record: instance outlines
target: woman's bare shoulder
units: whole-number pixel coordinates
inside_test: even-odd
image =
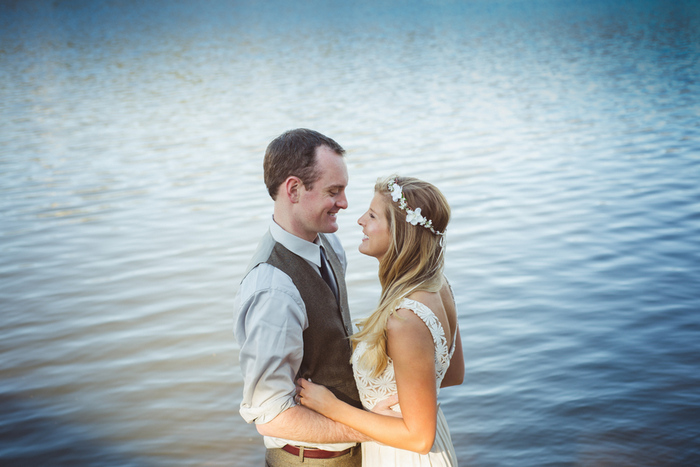
[[[434,312],[441,307],[442,301],[441,292],[432,292],[423,290],[419,290],[411,293],[407,298],[421,303],[429,308]]]

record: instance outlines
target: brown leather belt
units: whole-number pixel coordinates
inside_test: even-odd
[[[296,456],[300,456],[300,452],[302,458],[312,458],[323,459],[339,457],[351,452],[354,448],[349,448],[342,451],[329,451],[313,448],[299,447],[288,444],[281,448],[287,452]]]

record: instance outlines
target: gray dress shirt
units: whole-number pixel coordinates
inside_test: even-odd
[[[244,381],[243,398],[240,407],[240,415],[249,423],[267,423],[285,410],[295,405],[295,377],[303,359],[303,332],[308,326],[305,306],[290,277],[278,269],[266,263],[260,263],[242,281],[234,302],[234,335],[240,346],[240,365]],[[270,232],[273,238],[287,249],[308,261],[320,275],[320,245],[306,241],[287,232],[273,221],[270,226]],[[265,436],[265,447],[275,448],[290,444],[312,446],[330,450],[342,450],[356,443],[347,443],[327,445],[285,440]],[[337,236],[330,234],[325,234],[341,262],[344,274],[347,266],[345,253]],[[256,313],[249,313],[254,308]]]

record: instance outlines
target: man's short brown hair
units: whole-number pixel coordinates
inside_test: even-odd
[[[275,200],[280,185],[290,176],[296,176],[301,180],[307,190],[311,190],[315,181],[317,181],[320,175],[316,169],[315,156],[317,147],[326,146],[341,157],[346,152],[336,141],[313,130],[301,128],[287,131],[275,139],[268,145],[264,158],[264,180],[271,198]]]

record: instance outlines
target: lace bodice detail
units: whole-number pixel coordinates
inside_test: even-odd
[[[368,346],[363,342],[359,342],[352,356],[353,372],[363,406],[370,411],[376,403],[390,396],[397,394],[393,361],[389,357],[386,369],[377,377],[372,377],[370,369],[360,368],[359,363],[360,357]],[[424,321],[431,333],[435,348],[435,358],[436,384],[438,393],[442,381],[449,366],[450,361],[455,349],[454,340],[448,348],[445,332],[440,322],[430,308],[420,302],[405,298],[397,307],[411,310]],[[397,406],[394,410],[400,411]]]

